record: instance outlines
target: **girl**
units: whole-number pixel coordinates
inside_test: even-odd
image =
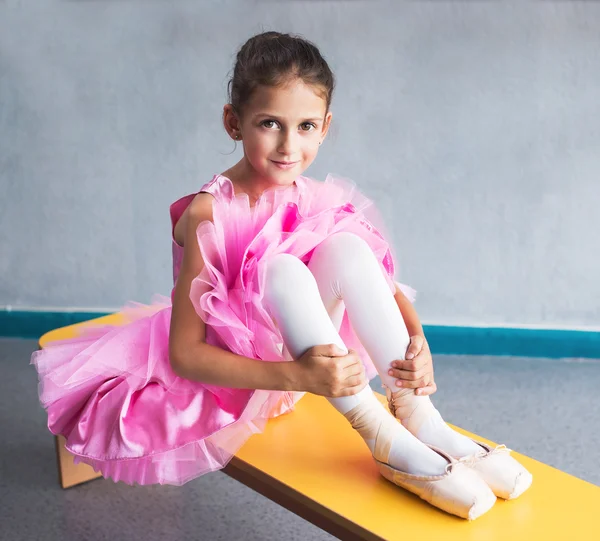
[[[373,205],[349,183],[332,177],[321,183],[301,175],[314,160],[330,126],[334,77],[315,45],[300,38],[271,31],[251,38],[239,51],[230,85],[230,99],[223,112],[224,127],[231,138],[243,144],[244,157],[235,165],[171,207],[174,272],[172,302],[124,312],[132,319],[126,326],[92,329],[75,339],[53,344],[32,356],[40,377],[40,398],[49,415],[49,430],[66,437],[68,451],[107,477],[125,482],[182,484],[202,474],[222,468],[250,435],[263,429],[268,419],[290,411],[306,391],[323,395],[362,436],[385,478],[450,513],[473,520],[491,508],[497,496],[514,499],[530,485],[532,476],[501,447],[493,449],[450,430],[427,396],[434,391],[431,358],[418,318],[410,302],[411,290],[394,282],[394,261]],[[382,407],[366,382],[378,371],[385,385],[391,413]]]

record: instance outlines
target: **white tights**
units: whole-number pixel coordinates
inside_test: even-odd
[[[377,261],[366,242],[351,233],[339,233],[328,238],[315,249],[308,267],[295,257],[288,254],[281,254],[273,258],[268,269],[265,290],[266,306],[277,322],[288,350],[294,358],[299,358],[309,347],[333,343],[347,353],[347,348],[338,334],[346,308],[356,334],[371,357],[384,384],[395,390],[395,381],[388,373],[392,360],[404,359],[409,342],[409,336],[401,314]],[[344,401],[351,407],[353,400],[335,399],[341,406]]]
[[[366,242],[352,233],[339,233],[329,237],[314,250],[308,267],[291,254],[276,255],[268,265],[264,301],[267,308],[279,326],[286,347],[295,360],[308,349],[318,345],[335,344],[347,353],[347,348],[338,334],[345,310],[360,341],[369,354],[383,382],[393,391],[397,390],[394,378],[387,374],[393,360],[403,360],[410,341],[406,325],[377,260]],[[447,426],[435,408],[428,406],[434,413],[414,435],[427,443],[438,446],[454,455],[465,455],[478,449],[473,442],[453,431]],[[441,464],[441,458],[408,434],[398,436],[401,443],[391,450],[398,466],[409,470],[434,473]],[[376,400],[369,386],[354,395],[327,399],[340,413],[345,414],[363,400]],[[417,397],[414,393],[408,398],[414,410],[419,404],[430,403],[429,397]],[[409,453],[419,454],[421,462],[407,464],[401,460]],[[370,448],[373,442],[366,441]]]

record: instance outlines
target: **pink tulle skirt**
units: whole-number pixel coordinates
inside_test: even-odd
[[[38,373],[40,402],[47,411],[49,431],[66,437],[66,447],[75,457],[75,462],[86,462],[107,478],[132,484],[182,484],[203,474],[223,468],[251,435],[263,431],[268,419],[290,412],[304,393],[225,388],[179,378],[171,369],[168,353],[171,301],[163,296],[148,306],[132,304],[122,309],[128,323],[118,326],[88,326],[75,338],[51,343],[31,356]],[[329,177],[325,182],[307,181],[298,187],[268,190],[252,208],[246,196],[238,196],[229,201],[214,201],[212,222],[201,223],[196,232],[205,267],[192,283],[190,297],[198,314],[206,324],[206,342],[247,357],[268,361],[290,361],[277,326],[262,305],[266,268],[271,257],[280,253],[291,253],[307,263],[314,249],[327,237],[338,232],[351,232],[366,240],[376,256],[393,292],[394,261],[387,241],[383,238],[381,221],[371,201],[359,193],[351,182]],[[358,340],[346,314],[339,332],[346,345],[360,353],[370,379],[376,375],[375,367]],[[412,301],[414,292],[406,286],[400,286]]]

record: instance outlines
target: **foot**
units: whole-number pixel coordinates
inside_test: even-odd
[[[422,442],[441,449],[456,458],[460,458],[472,455],[481,451],[481,447],[469,438],[455,431],[448,426],[432,403],[429,397],[415,395],[413,389],[403,389],[393,392],[386,386],[389,409],[394,416],[399,419],[404,427]]]
[[[404,389],[394,392],[386,387],[389,408],[393,415],[400,420],[407,429],[421,441],[444,451],[477,472],[486,482],[496,496],[506,499],[514,499],[524,492],[531,484],[532,476],[522,465],[509,455],[509,451],[503,446],[493,449],[485,444],[473,440],[451,429],[445,422],[429,398],[415,395],[413,389]]]
[[[460,461],[478,473],[492,490],[496,496],[508,500],[515,499],[526,491],[532,485],[532,475],[516,460],[510,454],[510,450],[503,445],[493,447],[481,442],[476,442],[480,448],[480,452],[465,458],[461,458]]]
[[[495,504],[496,497],[480,476],[439,449],[435,449],[420,442],[413,436],[385,410],[373,395],[373,402],[369,399],[364,400],[344,414],[353,427],[358,431],[370,447],[382,475],[391,482],[415,494],[436,507],[452,514],[472,520],[486,512]]]
[[[361,393],[361,399],[359,403],[344,415],[361,435],[376,459],[378,455],[384,455],[390,465],[409,474],[430,476],[444,474],[448,461],[416,438],[391,416],[377,399],[372,392],[368,393]],[[386,449],[381,449],[381,443],[385,439]],[[385,438],[381,437],[385,432]]]

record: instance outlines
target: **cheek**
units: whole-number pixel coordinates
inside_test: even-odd
[[[246,150],[247,154],[252,156],[259,157],[269,154],[272,150],[272,144],[269,137],[262,135],[264,136],[257,136],[250,138],[247,142],[246,146]]]
[[[310,141],[312,142],[306,142],[303,146],[303,154],[305,158],[305,159],[309,159],[311,160],[315,158],[318,152],[319,148],[318,142]]]

